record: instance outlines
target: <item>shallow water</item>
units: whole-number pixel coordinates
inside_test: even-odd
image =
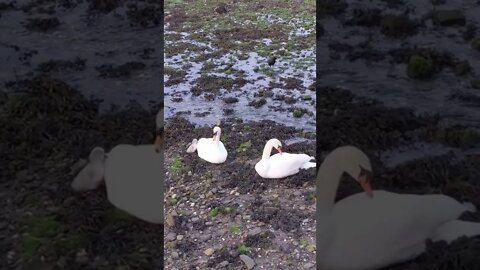
[[[269,90],[275,95],[280,94],[291,96],[297,100],[296,104],[288,105],[283,102],[270,97],[266,97],[267,103],[259,108],[248,106],[249,102],[256,99],[254,95],[257,91],[267,88],[271,82],[280,82],[280,78],[293,77],[302,80],[304,88],[308,88],[314,81],[316,72],[315,53],[315,46],[312,45],[311,49],[290,51],[289,55],[279,57],[273,67],[266,65],[268,59],[259,55],[255,52],[243,52],[239,50],[228,53],[218,58],[210,59],[215,66],[215,70],[209,72],[206,74],[233,79],[238,77],[234,74],[226,74],[220,70],[230,64],[232,68],[243,74],[243,78],[248,82],[243,87],[227,91],[221,90],[213,101],[206,99],[202,96],[193,96],[190,90],[195,84],[195,80],[201,77],[201,70],[206,61],[185,60],[199,55],[195,52],[190,52],[169,56],[165,53],[165,66],[183,70],[186,63],[191,66],[186,70],[187,74],[184,82],[170,86],[165,86],[165,117],[168,118],[180,113],[198,126],[217,124],[221,119],[229,117],[237,117],[247,121],[272,120],[287,125],[310,131],[315,131],[315,92],[307,89],[299,89],[287,90],[275,87]],[[293,26],[295,30],[289,33],[289,36],[304,36],[316,30],[301,27],[303,20],[296,18],[288,22],[269,14],[257,14],[257,20],[272,23],[286,23]],[[210,44],[195,41],[190,38],[191,33],[178,33],[171,30],[168,24],[165,24],[165,34],[179,34],[182,40],[169,41],[165,43],[166,48],[180,41],[197,45],[203,48],[202,54],[217,50]],[[285,109],[293,107],[304,108],[313,113],[313,117],[306,115],[297,119]],[[227,97],[237,97],[239,102],[231,104],[227,104],[222,100]],[[262,39],[265,46],[271,45],[272,39]],[[234,111],[228,116],[224,115],[225,108]],[[170,80],[169,75],[164,75],[166,84]],[[309,100],[301,100],[300,96],[309,96]],[[237,57],[243,53],[247,55],[246,59]],[[261,69],[265,69],[268,74],[261,73]],[[177,98],[176,102],[172,102],[172,98]],[[246,24],[256,22],[242,22]],[[202,116],[195,116],[195,114],[202,114]],[[179,97],[184,100],[178,101]],[[282,45],[286,46],[288,41]]]
[[[0,82],[3,82],[25,77],[39,64],[51,60],[72,60],[79,57],[87,60],[84,71],[62,72],[53,73],[54,77],[61,79],[79,90],[88,97],[92,96],[104,101],[101,108],[109,108],[111,104],[124,105],[132,99],[147,107],[151,100],[157,103],[161,98],[160,87],[162,83],[161,72],[161,54],[159,45],[162,40],[161,27],[147,28],[148,29],[130,26],[128,18],[124,15],[125,8],[121,7],[107,15],[100,14],[96,15],[87,10],[88,4],[84,2],[71,9],[57,7],[54,15],[39,14],[34,7],[31,16],[20,10],[11,10],[1,11],[0,22],[0,75]],[[140,61],[147,65],[145,69],[132,72],[129,77],[113,78],[97,78],[98,73],[94,67],[106,64],[120,65],[130,61]],[[61,23],[57,29],[46,33],[28,31],[22,24],[27,18],[48,17],[56,16]],[[31,51],[37,52],[23,61],[18,58]],[[151,53],[142,55],[144,49],[155,49]],[[18,8],[30,1],[17,1]]]
[[[471,48],[470,43],[463,40],[462,35],[465,27],[446,27],[432,28],[430,20],[426,21],[426,28],[421,28],[416,35],[401,39],[393,39],[385,37],[377,28],[356,26],[344,28],[339,20],[330,17],[321,20],[325,33],[318,44],[319,78],[318,83],[322,85],[337,86],[348,89],[358,95],[374,98],[380,100],[390,107],[409,107],[414,109],[418,112],[437,113],[445,119],[447,123],[458,123],[480,128],[480,113],[478,102],[468,102],[450,98],[450,95],[459,91],[480,98],[480,90],[471,88],[470,81],[480,70],[480,53]],[[330,50],[328,44],[334,42],[341,42],[354,46],[366,40],[370,40],[370,45],[375,49],[382,51],[401,47],[401,44],[422,47],[431,47],[452,52],[460,60],[468,60],[472,68],[473,72],[465,77],[456,76],[447,68],[435,75],[432,81],[416,81],[409,78],[406,74],[406,64],[390,64],[389,57],[379,62],[368,63],[362,59],[351,62],[347,60],[330,60]],[[419,19],[433,9],[460,9],[464,11],[468,23],[479,25],[480,6],[477,1],[469,0],[461,1],[447,1],[446,5],[433,6],[430,1],[406,1],[411,10],[409,14],[410,18]],[[388,9],[386,3],[381,1],[363,2],[348,0],[349,6],[344,14],[350,13],[353,8],[381,8],[383,14],[391,13],[400,14],[405,9]]]

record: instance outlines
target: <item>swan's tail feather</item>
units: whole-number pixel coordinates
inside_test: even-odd
[[[437,228],[431,238],[432,241],[439,241],[444,240],[449,244],[453,241],[463,236],[472,237],[480,235],[480,223],[470,222],[458,220],[453,220],[444,224]]]
[[[472,212],[476,212],[477,210],[476,206],[473,203],[469,202],[464,202],[463,204],[467,210],[467,211]]]
[[[308,162],[304,164],[301,166],[301,169],[315,168],[316,167],[316,163],[314,162]]]
[[[187,151],[187,153],[192,153],[196,151],[197,150],[197,146],[198,142],[197,139],[193,139],[193,140],[189,145]]]

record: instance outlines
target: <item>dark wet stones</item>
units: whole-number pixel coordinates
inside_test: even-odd
[[[461,61],[456,64],[453,69],[454,73],[458,76],[463,76],[468,74],[471,72],[472,68],[468,61],[466,60],[462,61]]]
[[[466,23],[466,19],[464,14],[463,11],[459,10],[437,10],[432,12],[431,16],[432,20],[433,23],[440,26],[464,26]]]
[[[427,79],[431,78],[434,72],[432,60],[430,58],[421,56],[419,55],[413,55],[410,59],[407,66],[407,75],[412,78],[417,79]]]
[[[434,73],[440,72],[443,68],[448,67],[454,71],[455,67],[462,62],[454,56],[451,52],[445,51],[438,51],[434,49],[430,48],[400,48],[398,49],[391,49],[388,53],[393,59],[393,61],[398,63],[402,62],[406,64],[409,64],[411,58],[416,55],[421,57],[425,59],[430,59],[433,64],[433,69]]]
[[[61,71],[63,72],[78,71],[82,71],[85,69],[86,59],[82,59],[82,58],[77,57],[73,60],[51,60],[42,63],[37,66],[37,71],[49,73],[47,72],[57,72]]]
[[[140,6],[136,3],[132,3],[127,6],[126,14],[129,20],[131,26],[140,26],[145,28],[153,26],[159,26],[161,21],[162,12],[160,7],[156,5],[148,5]]]
[[[226,97],[228,98],[224,98],[224,102],[228,104],[235,103],[236,103],[240,100],[238,98],[234,97]]]
[[[299,79],[293,77],[289,77],[287,78],[281,78],[280,81],[282,81],[284,84],[285,85],[281,88],[288,89],[295,89],[299,90],[304,88],[303,85],[303,81]]]
[[[381,10],[377,8],[371,9],[356,8],[352,12],[351,18],[344,22],[345,25],[354,25],[366,27],[380,27],[382,33],[387,36],[397,38],[413,35],[417,33],[417,29],[419,26],[418,22],[410,19],[408,15],[404,14],[397,15],[391,14],[382,15]]]
[[[388,36],[398,38],[413,35],[417,33],[418,23],[412,20],[405,14],[399,15],[384,15],[380,23],[382,33]]]
[[[355,8],[352,12],[352,17],[344,23],[346,24],[344,25],[353,25],[364,26],[368,27],[379,26],[382,19],[381,9],[369,9]]]
[[[53,17],[49,18],[31,18],[27,19],[27,23],[24,25],[28,30],[35,31],[45,32],[56,29],[60,24],[60,22],[57,17]]]
[[[471,80],[471,87],[475,89],[480,89],[480,79],[475,79]]]
[[[121,3],[121,1],[119,0],[88,0],[89,4],[89,9],[97,11],[103,13],[108,13],[112,11],[118,7]]]
[[[330,16],[338,15],[344,12],[348,6],[347,2],[343,0],[318,0],[316,4],[317,4],[317,13],[321,16],[329,15]]]
[[[431,0],[429,1],[433,4],[431,5],[442,5],[446,3],[446,0]]]
[[[95,67],[95,69],[99,72],[99,76],[105,78],[116,78],[121,77],[130,76],[133,71],[140,70],[144,69],[146,66],[144,63],[140,62],[128,62],[126,63],[121,65],[115,66],[111,64],[106,64],[99,66]]]
[[[268,64],[269,66],[273,66],[275,63],[277,58],[274,56],[270,57],[268,60]]]
[[[247,104],[249,105],[247,106],[251,106],[255,108],[259,108],[265,105],[267,102],[265,98],[261,98],[259,99],[253,100]]]
[[[215,7],[214,11],[219,14],[224,14],[228,12],[226,5],[227,4],[221,3],[220,3]]]
[[[480,52],[480,38],[477,38],[473,40],[471,44],[472,48]]]
[[[204,93],[218,93],[221,89],[230,90],[234,87],[241,87],[246,84],[245,80],[241,78],[233,79],[211,75],[204,75],[197,79],[194,83],[194,85],[191,90],[193,95],[198,96]]]
[[[273,97],[274,93],[271,91],[267,89],[263,90],[259,90],[256,94],[255,92],[254,97],[265,97],[263,98]]]
[[[477,31],[477,27],[472,23],[468,23],[465,30],[462,34],[462,37],[467,41],[472,40],[474,38]]]

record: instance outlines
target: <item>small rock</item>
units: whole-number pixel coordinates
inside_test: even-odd
[[[254,268],[253,267],[255,266],[255,263],[253,259],[246,255],[242,255],[244,254],[240,255],[240,258],[249,270]]]
[[[206,256],[210,256],[214,253],[214,249],[210,248],[209,248],[205,250],[204,253]]]
[[[309,263],[304,264],[303,267],[305,269],[309,269],[314,268],[315,265],[314,264],[309,262]]]
[[[76,253],[76,260],[75,258],[76,263],[80,264],[84,264],[88,263],[89,260],[88,255],[85,249],[82,249]]]
[[[166,217],[166,224],[171,227],[175,226],[175,216],[172,212],[170,215],[169,213]]]
[[[178,235],[177,234],[176,239],[179,241],[183,240],[184,236],[182,235]]]
[[[464,13],[460,10],[438,10],[433,12],[432,18],[432,22],[435,24],[443,26],[450,26],[459,25],[464,26],[466,23],[466,19]]]
[[[227,261],[223,261],[218,265],[222,268],[224,268],[229,265],[229,262]]]
[[[261,228],[257,227],[255,228],[254,228],[248,232],[249,237],[250,236],[254,236],[260,234],[262,232]]]
[[[176,234],[174,232],[170,232],[170,234],[169,232],[165,238],[165,240],[170,241],[174,241],[176,238]]]
[[[178,252],[173,251],[171,254],[172,254],[172,258],[176,259],[176,258],[180,257],[179,256]]]
[[[473,40],[471,44],[472,48],[478,51],[480,51],[480,38],[477,38]]]
[[[476,89],[480,89],[480,79],[475,79],[471,81],[471,86]]]

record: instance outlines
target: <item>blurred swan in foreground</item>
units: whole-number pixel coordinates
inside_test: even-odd
[[[309,162],[315,158],[304,154],[294,154],[286,153],[282,151],[282,145],[279,140],[274,138],[269,140],[266,144],[263,151],[262,159],[255,165],[255,169],[258,174],[263,178],[282,178],[298,173],[300,169],[306,169],[316,167],[316,162]],[[270,156],[271,152],[274,147],[279,153]]]
[[[437,241],[444,240],[448,243],[462,236],[474,236],[480,234],[480,224],[456,220],[465,211],[476,211],[475,207],[467,202],[463,204],[450,197],[438,194],[432,195],[421,195],[399,194],[381,190],[372,191],[370,184],[372,168],[369,158],[360,150],[351,146],[344,146],[336,149],[327,156],[320,167],[317,179],[317,242],[317,262],[319,269],[358,270],[378,269],[393,264],[406,261],[415,258],[426,250],[426,239]],[[356,179],[361,185],[365,192],[356,194],[334,203],[336,193],[341,177],[344,172]]]
[[[227,158],[227,151],[222,142],[220,141],[221,131],[220,127],[216,126],[213,130],[213,138],[206,138],[194,139],[190,145],[187,150],[188,154],[197,151],[199,157],[211,163],[215,163],[216,164],[225,162]]]
[[[163,140],[159,134],[155,144],[141,145],[117,145],[107,154],[102,147],[95,147],[90,153],[87,165],[80,171],[74,179],[71,185],[75,191],[85,191],[95,189],[105,180],[108,198],[113,205],[145,221],[157,224],[163,224],[163,180],[164,176],[163,167]],[[157,130],[164,127],[159,127],[158,124],[163,124],[163,121],[159,122],[157,116]]]

